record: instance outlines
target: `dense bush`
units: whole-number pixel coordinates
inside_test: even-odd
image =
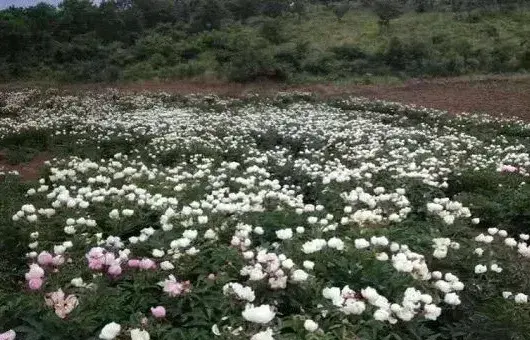
[[[150,79],[179,79],[205,75],[240,81],[246,81],[264,77],[278,80],[301,79],[308,75],[317,79],[337,79],[369,75],[410,77],[458,75],[471,73],[512,72],[530,69],[528,12],[518,7],[519,13],[510,9],[516,3],[508,1],[486,1],[481,3],[468,1],[381,0],[375,1],[289,1],[285,0],[263,1],[249,0],[181,1],[155,0],[104,1],[98,6],[86,0],[67,0],[57,8],[44,4],[24,9],[12,8],[0,11],[0,81],[25,80],[53,80],[69,82],[86,81],[90,82]],[[246,31],[247,37],[236,46],[225,42],[237,40],[237,31]],[[456,14],[437,12],[447,10],[456,10]],[[412,9],[423,14],[413,14]]]

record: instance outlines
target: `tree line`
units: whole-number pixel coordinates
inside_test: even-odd
[[[265,38],[264,43],[283,43],[279,26],[285,17],[303,20],[313,13],[315,8],[326,8],[334,12],[338,21],[349,11],[370,10],[376,14],[382,27],[388,26],[392,20],[409,11],[423,12],[436,11],[470,12],[475,10],[492,11],[507,11],[520,9],[528,4],[530,0],[370,0],[348,1],[314,0],[104,0],[97,5],[88,0],[65,0],[56,7],[43,3],[27,8],[10,8],[0,11],[0,80],[55,77],[65,80],[116,80],[122,78],[125,67],[142,74],[133,66],[150,59],[150,65],[156,68],[157,64],[181,65],[177,73],[182,77],[204,71],[204,64],[197,70],[183,64],[198,57],[205,44],[215,49],[215,61],[221,65],[236,54],[230,49],[239,43],[229,38],[216,42],[215,34],[208,36],[203,32],[230,31],[232,26],[257,28]],[[256,37],[252,44],[260,44],[260,38]]]

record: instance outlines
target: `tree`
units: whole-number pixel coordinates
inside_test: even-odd
[[[219,29],[223,20],[227,17],[227,11],[223,3],[219,0],[201,0],[193,10],[192,19],[192,26],[194,31],[199,31]]]
[[[402,2],[398,0],[376,0],[373,5],[373,9],[375,13],[379,18],[379,23],[381,27],[388,27],[390,23],[390,20],[397,18],[402,15],[404,10],[404,6]]]
[[[59,6],[60,13],[59,14],[59,28],[62,32],[62,36],[66,40],[70,39],[73,35],[85,34],[93,30],[98,14],[98,8],[89,0],[64,0]]]
[[[431,10],[433,6],[433,4],[432,0],[414,0],[413,4],[416,12],[421,13]]]
[[[100,3],[98,19],[95,28],[98,36],[105,42],[110,42],[120,40],[123,36],[125,30],[123,21],[119,16],[118,7],[114,2],[110,1],[104,1]]]
[[[291,12],[296,14],[299,20],[305,15],[307,9],[306,6],[306,2],[303,0],[293,0],[290,4],[290,10]]]
[[[262,1],[261,6],[261,13],[264,15],[271,17],[278,17],[289,10],[292,1],[288,0],[265,0],[267,1]]]
[[[238,20],[244,21],[249,18],[253,16],[258,15],[259,13],[260,0],[231,0],[227,1],[227,5],[228,10],[232,13],[235,19]]]
[[[334,6],[333,10],[335,15],[336,16],[338,21],[342,21],[342,19],[347,13],[350,9],[350,3],[348,2],[342,2]]]

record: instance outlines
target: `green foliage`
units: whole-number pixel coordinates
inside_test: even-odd
[[[334,6],[334,13],[339,21],[341,21],[343,17],[347,14],[350,9],[351,6],[349,2],[342,2]]]
[[[406,188],[413,211],[404,221],[375,229],[341,225],[338,230],[326,235],[337,235],[349,242],[355,238],[382,234],[424,255],[431,269],[454,273],[467,284],[461,295],[462,304],[455,307],[443,305],[443,315],[437,321],[417,320],[391,325],[373,320],[369,311],[362,316],[342,315],[327,300],[322,308],[316,308],[316,299],[321,299],[322,289],[330,285],[358,287],[372,286],[395,302],[402,298],[402,288],[415,285],[427,290],[432,289],[430,282],[415,281],[409,274],[396,272],[389,263],[374,260],[375,250],[360,251],[351,245],[340,252],[327,248],[316,254],[300,254],[301,243],[312,237],[326,237],[318,227],[306,225],[306,216],[301,216],[290,207],[275,210],[273,202],[266,202],[264,211],[246,212],[237,216],[213,213],[205,228],[218,228],[220,241],[208,246],[205,239],[199,237],[200,252],[193,257],[182,256],[175,263],[178,277],[193,280],[193,292],[172,299],[161,292],[156,283],[169,272],[133,272],[127,269],[117,280],[104,275],[94,277],[86,265],[85,252],[96,240],[71,236],[76,245],[68,254],[72,262],[46,277],[45,292],[61,287],[80,298],[81,303],[65,320],[61,320],[44,304],[42,292],[29,292],[23,285],[28,260],[25,256],[31,230],[39,229],[41,249],[50,249],[58,242],[71,238],[63,233],[65,219],[75,215],[76,210],[64,207],[57,209],[57,215],[33,224],[25,221],[13,222],[12,217],[23,204],[32,203],[39,207],[49,206],[48,191],[27,196],[27,189],[39,187],[39,182],[22,183],[17,177],[0,177],[0,291],[0,330],[14,328],[21,339],[70,339],[73,334],[82,339],[95,338],[103,325],[112,320],[131,327],[144,327],[156,339],[211,339],[212,325],[237,327],[243,325],[245,334],[219,336],[220,339],[249,339],[249,333],[259,331],[240,319],[244,303],[223,295],[222,285],[242,279],[239,270],[247,263],[236,248],[229,246],[234,223],[241,221],[265,229],[263,236],[252,235],[256,243],[267,246],[278,241],[275,231],[300,225],[306,226],[305,234],[279,244],[278,253],[286,253],[296,264],[308,259],[316,262],[308,284],[290,284],[286,290],[271,290],[257,281],[250,283],[257,293],[256,304],[277,302],[276,338],[281,340],[316,339],[468,339],[472,340],[527,339],[530,332],[530,316],[527,305],[518,305],[501,297],[501,290],[529,292],[528,263],[520,260],[515,250],[506,248],[500,239],[487,247],[482,263],[499,263],[504,269],[502,273],[473,274],[472,269],[478,258],[473,252],[472,238],[490,227],[506,229],[513,235],[530,232],[530,187],[520,183],[526,178],[518,174],[500,174],[492,169],[473,172],[469,170],[449,174],[447,188],[432,187],[415,178],[393,178],[377,172],[370,181],[391,188]],[[213,145],[197,144],[192,149],[176,142],[176,149],[160,149],[156,159],[137,151],[147,147],[153,136],[138,133],[137,127],[116,129],[97,142],[81,136],[57,136],[54,130],[29,130],[4,137],[0,143],[9,150],[21,147],[37,149],[40,145],[54,156],[64,154],[97,161],[118,154],[139,156],[130,158],[165,170],[199,154],[212,159],[216,166],[227,160],[241,161],[247,157],[235,149],[229,154]],[[382,102],[338,101],[316,104],[333,106],[349,119],[368,110],[376,112],[377,121],[404,127],[433,126],[469,133],[479,140],[502,139],[509,145],[530,145],[528,127],[516,124],[481,123],[444,117],[433,117],[428,110],[406,108]],[[305,203],[322,204],[336,219],[345,211],[340,192],[356,188],[355,182],[324,185],[293,167],[295,160],[302,155],[307,145],[321,150],[325,143],[316,138],[303,142],[298,133],[296,138],[271,127],[252,137],[258,151],[266,152],[277,147],[285,150],[287,163],[274,164],[273,157],[267,167],[271,179],[281,179],[302,188]],[[211,98],[164,97],[163,101],[152,100],[151,105],[182,109],[188,105],[200,116],[219,107],[235,116],[254,110],[271,110],[274,114],[281,110],[304,107],[315,100],[312,96],[300,95],[268,99],[262,103],[255,99],[218,101]],[[109,209],[133,207],[133,203],[121,196],[100,204],[92,203],[86,212],[98,222],[95,232],[118,236],[125,240],[147,226],[160,227],[160,211],[136,204],[134,217],[116,221],[109,217]],[[132,178],[112,181],[112,187],[120,188],[135,183],[141,188],[186,202],[200,200],[205,192],[212,189],[208,179],[196,180],[191,177],[183,180],[194,184],[179,193],[158,179]],[[262,53],[271,46],[265,39],[252,40],[250,32],[236,31],[227,39],[214,33],[205,35],[202,41],[230,54],[227,58],[218,55],[222,66],[231,67],[232,53],[257,57],[243,48],[246,43]],[[474,215],[481,216],[481,223],[475,226],[460,220],[450,227],[426,212],[425,203],[442,196],[458,200],[471,208]],[[313,53],[303,44],[283,44],[266,57],[268,62],[304,67],[300,62],[307,53]],[[154,234],[147,244],[129,244],[136,256],[150,256],[153,247],[161,248],[173,239],[178,238],[187,227],[176,223],[172,232]],[[459,252],[451,248],[447,259],[432,258],[432,238],[446,235],[462,243]],[[330,60],[343,59],[349,62],[366,59],[367,55],[345,44],[326,57]],[[79,188],[100,172],[92,168],[53,184]],[[112,101],[119,104],[120,110],[129,113],[137,108],[138,98],[127,100],[118,95]],[[325,333],[308,334],[302,325],[308,316],[313,317]],[[165,305],[169,318],[157,321],[149,315],[149,307]],[[348,140],[353,137],[346,135],[326,146],[326,157],[332,158],[340,151],[341,138]],[[93,289],[74,288],[69,281],[78,276],[96,285]],[[49,96],[38,102],[42,109],[56,110]],[[228,134],[222,129],[207,129],[208,133],[224,138]],[[244,176],[247,166],[226,176]],[[190,163],[180,170],[183,174],[195,172]],[[408,139],[423,143],[422,137],[407,135]],[[229,190],[240,190],[233,181]],[[73,100],[68,107],[83,105]],[[144,315],[148,318],[147,325],[141,326]],[[438,304],[441,295],[432,293]],[[244,74],[257,72],[251,68]],[[129,336],[124,330],[120,337]],[[215,279],[207,278],[215,272]]]
[[[375,13],[379,18],[379,24],[385,27],[389,25],[390,21],[397,18],[403,14],[403,4],[401,0],[375,0],[373,5],[373,9]]]
[[[267,19],[263,21],[259,30],[260,35],[274,44],[278,44],[286,42],[288,39],[287,35],[281,21],[277,19]]]
[[[334,79],[392,77],[440,76],[486,73],[516,72],[530,69],[529,34],[529,12],[521,7],[527,1],[450,1],[417,0],[337,1],[276,0],[272,1],[242,0],[177,0],[137,0],[103,1],[98,6],[87,0],[67,0],[58,8],[44,4],[24,9],[12,8],[0,11],[0,81],[27,80],[52,80],[66,82],[108,82],[150,79],[176,79],[202,77],[254,80],[261,73],[276,79]],[[265,38],[270,45],[264,59],[244,69],[250,73],[246,76],[234,76],[234,68],[220,66],[215,56],[219,55],[219,46],[242,26],[251,36],[250,40]],[[285,44],[294,45],[306,44],[306,54],[285,65]],[[279,49],[279,65],[270,64],[269,70],[264,70],[263,63],[275,58]],[[252,56],[247,54],[232,62],[237,66]],[[339,50],[345,47],[357,51],[355,57]],[[386,28],[392,22],[392,29]]]
[[[250,81],[262,78],[277,79],[285,79],[285,74],[275,61],[273,52],[270,43],[266,40],[262,38],[256,38],[247,32],[242,31],[229,36],[225,46],[217,53],[217,60],[219,61],[224,72],[230,80],[237,81]]]

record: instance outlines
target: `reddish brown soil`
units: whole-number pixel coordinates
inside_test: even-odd
[[[217,81],[183,81],[163,82],[147,81],[135,83],[120,84],[111,86],[102,84],[68,85],[58,86],[60,90],[74,93],[90,91],[100,91],[108,87],[137,92],[146,91],[162,91],[170,93],[189,94],[193,93],[204,94],[215,94],[225,96],[239,96],[251,93],[258,93],[264,95],[270,95],[280,91],[305,91],[315,93],[327,97],[351,95],[356,96],[361,96],[373,99],[381,99],[446,110],[455,113],[466,112],[473,113],[478,112],[498,116],[517,117],[530,121],[530,75],[491,75],[485,76],[442,78],[423,80],[411,80],[399,85],[360,85],[346,84],[342,85],[328,84],[289,85],[272,82],[258,82],[247,84],[240,84]],[[0,85],[0,90],[4,87],[26,87],[37,86],[49,88],[50,84],[31,84],[30,83]]]
[[[530,78],[520,78],[508,79],[494,79],[473,81],[463,80],[459,81],[451,80],[432,82],[409,82],[401,86],[387,87],[376,86],[359,89],[357,93],[368,98],[375,98],[401,102],[409,104],[415,104],[427,107],[447,110],[454,113],[466,112],[471,113],[484,113],[496,116],[507,117],[516,117],[530,121]]]
[[[35,156],[30,162],[13,165],[9,164],[5,158],[5,153],[0,151],[0,171],[6,172],[13,171],[18,171],[19,175],[22,180],[27,181],[35,180],[39,178],[40,172],[43,167],[45,162],[50,159],[50,155],[45,153],[41,153]]]
[[[264,95],[269,95],[279,91],[305,91],[315,93],[327,97],[352,95],[365,97],[373,99],[381,99],[445,110],[455,113],[465,112],[472,113],[485,113],[496,116],[517,117],[530,121],[530,75],[520,75],[518,76],[489,76],[475,77],[441,78],[429,80],[411,80],[399,85],[357,85],[347,84],[343,85],[327,84],[292,85],[269,82],[259,82],[248,84],[240,84],[208,81],[146,82],[111,86],[122,90],[135,91],[162,91],[170,93],[189,94],[193,93],[212,94],[227,96],[239,96],[251,93],[258,93]],[[69,91],[98,91],[108,86],[92,84],[88,85],[67,86],[60,88]]]

